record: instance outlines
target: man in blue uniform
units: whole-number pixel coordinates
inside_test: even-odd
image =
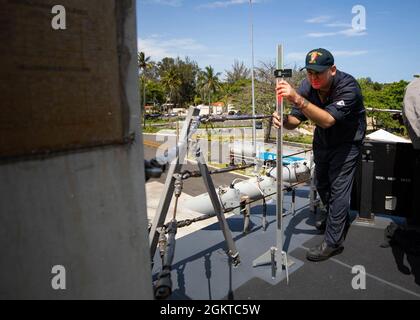
[[[283,80],[277,84],[277,94],[291,102],[294,106],[291,113],[285,116],[282,125],[278,114],[274,114],[274,124],[278,129],[281,125],[289,130],[293,130],[306,120],[311,120],[316,126],[313,143],[316,183],[316,187],[321,200],[326,207],[326,213],[318,215],[316,219],[316,227],[320,230],[325,231],[325,237],[322,243],[306,252],[309,261],[322,261],[342,252],[346,234],[350,224],[349,215],[351,191],[355,172],[366,130],[366,112],[360,87],[356,80],[350,75],[336,69],[333,55],[326,49],[316,49],[309,52],[306,58],[307,77],[302,83],[299,89],[295,90],[290,84]]]

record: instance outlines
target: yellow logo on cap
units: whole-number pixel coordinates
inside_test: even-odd
[[[318,57],[322,56],[323,54],[317,51],[316,51],[309,53],[310,54],[307,54],[311,56],[311,60],[308,62],[311,64],[316,64],[317,62]]]

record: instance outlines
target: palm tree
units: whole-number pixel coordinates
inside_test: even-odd
[[[172,68],[165,72],[162,79],[162,84],[167,92],[168,92],[168,99],[174,102],[176,101],[179,95],[179,89],[182,84],[182,82],[179,75],[174,68]]]
[[[138,55],[138,66],[140,70],[145,70],[148,66],[151,61],[150,62],[150,57],[146,57],[144,52],[139,52]]]
[[[151,64],[150,57],[146,57],[144,52],[139,52],[138,55],[138,66],[141,79],[141,81],[143,89],[143,99],[141,99],[141,104],[140,102],[142,114],[144,114],[144,109],[146,97],[146,69],[148,69],[149,68]],[[141,93],[140,96],[141,98]]]
[[[202,75],[203,77],[202,87],[207,94],[208,92],[209,98],[209,103],[210,113],[212,113],[211,102],[211,95],[217,92],[220,87],[220,82],[218,77],[220,76],[220,72],[216,74],[214,70],[211,66],[207,66],[204,71]]]
[[[200,95],[202,101],[205,101],[205,96],[204,83],[205,81],[204,72],[200,70],[197,75],[196,86],[196,90]]]
[[[251,75],[251,71],[245,66],[244,62],[241,62],[237,60],[235,60],[233,65],[232,66],[232,70],[230,71],[225,70],[227,78],[227,82],[232,84],[240,80],[242,80],[249,79]]]
[[[231,83],[226,83],[221,86],[222,103],[223,101],[224,105],[224,112],[226,113],[229,111],[228,108],[232,100],[232,98],[235,92],[234,88]]]

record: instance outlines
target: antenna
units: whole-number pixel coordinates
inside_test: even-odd
[[[252,86],[252,116],[255,117],[256,113],[255,112],[255,82],[254,61],[254,47],[253,26],[252,5],[252,0],[250,0],[250,14],[251,44],[252,66],[251,70]],[[256,121],[254,118],[253,122],[252,136],[253,144],[253,157],[256,157]]]

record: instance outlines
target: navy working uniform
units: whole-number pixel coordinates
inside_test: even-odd
[[[314,135],[313,146],[315,167],[316,187],[322,201],[326,205],[328,214],[325,239],[328,245],[334,248],[338,247],[343,243],[349,223],[349,215],[351,191],[357,164],[360,155],[362,143],[366,133],[366,114],[361,89],[357,81],[350,75],[337,70],[328,96],[323,103],[318,94],[318,90],[313,89],[309,81],[305,78],[297,92],[310,102],[328,112],[336,121],[335,125],[327,129],[317,126]],[[302,121],[308,120],[298,108],[293,108],[291,114]]]

